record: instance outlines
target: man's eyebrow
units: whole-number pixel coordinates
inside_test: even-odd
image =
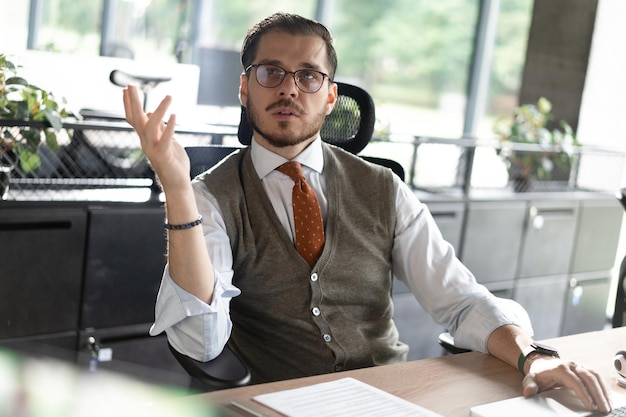
[[[304,69],[313,69],[318,71],[323,72],[321,67],[319,65],[313,64],[306,62],[299,64],[299,66],[295,69],[293,70]],[[279,60],[267,59],[268,60],[263,60],[259,61],[259,64],[272,65],[274,65],[279,66],[284,68],[285,64]]]

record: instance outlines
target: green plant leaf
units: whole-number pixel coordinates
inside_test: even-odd
[[[540,97],[537,104],[537,107],[540,113],[545,114],[550,114],[552,110],[552,105],[550,101],[544,97]]]
[[[10,85],[24,85],[24,86],[28,85],[28,83],[24,78],[16,76],[8,78],[5,80],[5,84]]]
[[[48,108],[43,109],[43,113],[50,124],[56,131],[60,131],[62,129],[63,125],[62,120],[58,113],[54,111],[55,110]]]
[[[28,128],[21,129],[20,132],[25,141],[20,147],[24,149],[31,150],[29,151],[35,152],[39,146],[42,138],[41,133],[41,129],[37,128],[33,128],[27,127]]]
[[[59,149],[59,146],[57,138],[56,132],[50,129],[47,129],[44,131],[46,144],[47,145],[49,149],[56,153]]]
[[[19,149],[18,153],[20,161],[20,167],[24,173],[29,173],[39,168],[41,164],[41,160],[38,154],[29,150],[25,149]]]
[[[0,118],[6,119],[25,120],[50,123],[51,128],[33,127],[19,127],[19,133],[14,135],[7,130],[0,128],[4,137],[0,142],[4,151],[13,151],[20,162],[20,166],[24,172],[30,172],[38,168],[42,162],[37,152],[44,140],[51,151],[56,152],[60,149],[56,133],[63,129],[63,119],[68,116],[64,100],[57,100],[52,93],[29,83],[22,77],[18,76],[15,65],[7,59],[5,54],[0,54]]]

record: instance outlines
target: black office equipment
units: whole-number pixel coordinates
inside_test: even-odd
[[[615,303],[614,312],[612,319],[612,327],[620,327],[624,325],[626,313],[626,258],[625,256],[620,266]],[[626,210],[626,188],[622,188],[616,196],[624,208]]]

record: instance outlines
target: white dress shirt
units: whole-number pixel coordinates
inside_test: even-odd
[[[399,177],[394,175],[395,199],[397,218],[392,256],[393,274],[407,285],[423,308],[454,335],[456,344],[474,350],[486,352],[487,339],[496,328],[506,324],[516,324],[532,334],[530,321],[524,309],[514,301],[495,297],[483,286],[477,283],[473,276],[456,257],[452,246],[443,239],[428,209]],[[231,298],[240,294],[239,289],[232,285],[233,259],[226,228],[217,202],[201,182],[193,181],[199,213],[204,217],[203,230],[207,247],[215,272],[215,288],[212,303],[207,304],[180,288],[172,279],[166,265],[155,308],[156,319],[149,333],[155,335],[165,331],[171,344],[177,349],[198,360],[205,361],[212,359],[219,354],[228,340],[232,326],[229,315],[229,303]],[[260,146],[253,139],[250,150],[253,164],[281,223],[293,240],[294,233],[292,204],[291,200],[293,181],[275,169],[288,160]],[[326,189],[323,168],[324,162],[320,137],[294,159],[302,164],[306,180],[317,194],[324,220],[327,213]]]

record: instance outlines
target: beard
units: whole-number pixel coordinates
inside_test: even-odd
[[[248,120],[253,130],[257,132],[272,146],[278,148],[297,145],[306,141],[316,136],[320,131],[326,117],[326,111],[325,106],[317,112],[310,115],[305,112],[304,109],[292,100],[288,99],[282,99],[268,106],[265,111],[271,110],[272,108],[283,106],[293,108],[299,116],[299,120],[303,121],[304,125],[300,131],[294,132],[291,128],[294,122],[280,121],[277,127],[273,129],[264,125],[262,119],[261,111],[257,109],[253,101],[249,96],[246,105],[246,111]]]

